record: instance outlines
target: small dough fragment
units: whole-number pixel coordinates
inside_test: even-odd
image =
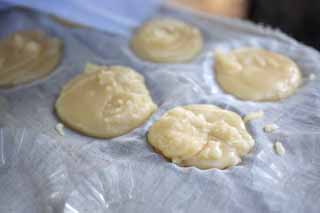
[[[62,123],[58,123],[55,128],[59,135],[64,136],[65,136],[64,129],[64,125]]]
[[[131,41],[131,46],[134,52],[141,58],[149,61],[161,63],[176,63],[190,61],[201,51],[203,44],[202,36],[200,31],[196,28],[185,23],[181,21],[170,18],[164,18],[162,19],[158,19],[147,22],[142,27],[138,29]]]
[[[35,30],[27,30],[21,31],[12,34],[7,38],[0,41],[0,87],[12,87],[21,84],[30,82],[48,75],[52,72],[59,62],[62,54],[62,42],[56,38],[48,37],[43,31]]]
[[[246,123],[253,120],[260,119],[264,117],[264,111],[260,110],[260,111],[248,113],[248,114],[244,116],[244,119],[243,119],[245,123]]]
[[[172,162],[182,166],[194,166],[203,169],[217,168],[222,169],[236,165],[241,162],[241,157],[249,153],[254,145],[254,140],[247,131],[244,123],[239,115],[231,111],[225,110],[213,105],[188,105],[174,108],[165,113],[159,120],[155,122],[149,130],[148,137],[148,142],[159,152],[167,158],[172,160]]]
[[[147,89],[144,83],[144,78],[139,74],[130,68],[121,66],[99,66],[90,64],[86,68],[84,72],[76,77],[66,84],[61,93],[55,105],[56,111],[61,120],[70,127],[86,135],[102,138],[110,138],[122,135],[136,128],[145,122],[158,107],[153,102]]]
[[[274,148],[276,153],[281,156],[285,154],[285,149],[282,143],[278,141],[274,144]]]
[[[263,129],[266,133],[270,133],[275,131],[280,128],[279,127],[277,124],[267,124],[269,125],[265,125]]]
[[[302,81],[302,76],[297,64],[287,57],[276,53],[261,49],[249,48],[240,48],[225,54],[218,51],[215,56],[215,69],[217,81],[224,91],[244,100],[261,101],[276,101],[287,97],[293,94],[300,85]]]

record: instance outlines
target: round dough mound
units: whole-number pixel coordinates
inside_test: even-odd
[[[102,138],[109,138],[119,136],[127,133],[145,122],[158,107],[153,102],[147,89],[144,83],[144,78],[139,74],[129,68],[120,66],[115,66],[107,67],[88,64],[84,72],[73,79],[64,87],[55,105],[57,114],[64,123],[74,129],[86,135]]]
[[[264,101],[276,101],[287,97],[294,93],[301,83],[301,74],[297,65],[290,59],[282,55],[261,49],[243,48],[242,49],[238,49],[226,54],[220,53],[216,53],[215,58],[215,65],[216,77],[219,84],[225,91],[243,100]]]
[[[62,44],[60,40],[46,36],[44,32],[34,30],[18,31],[5,39],[0,41],[0,87],[12,87],[16,85],[29,82],[46,76],[52,72],[60,60],[62,51]]]
[[[195,57],[201,50],[203,45],[202,36],[199,30],[194,27],[188,25],[181,21],[173,19],[166,18],[164,19],[159,19],[148,22],[141,27],[136,33],[133,38],[131,44],[132,48],[137,55],[143,59],[155,62],[173,63],[189,61]]]
[[[182,166],[194,166],[203,169],[217,168],[222,169],[236,165],[241,162],[241,157],[245,155],[251,150],[254,145],[254,141],[247,131],[243,121],[239,115],[231,111],[225,110],[213,105],[188,105],[190,106],[177,107],[169,111],[154,124],[150,129],[148,135],[148,141],[153,147],[167,158],[172,160],[173,162]]]

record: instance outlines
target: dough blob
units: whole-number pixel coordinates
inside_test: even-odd
[[[231,111],[225,110],[213,105],[188,105],[190,106],[177,107],[169,111],[155,123],[150,129],[148,135],[148,142],[158,151],[173,162],[182,166],[194,166],[203,169],[217,168],[222,169],[236,165],[241,162],[241,157],[245,155],[251,150],[254,145],[254,141],[247,131],[243,121],[239,115]]]
[[[16,85],[29,82],[41,78],[50,74],[59,62],[62,51],[62,42],[56,38],[49,38],[44,32],[35,30],[27,30],[14,33],[7,38],[0,41],[0,87],[12,87]]]
[[[290,59],[282,55],[261,49],[245,48],[234,50],[226,54],[220,53],[216,53],[215,58],[215,64],[216,78],[220,86],[227,92],[243,100],[262,101],[276,101],[288,97],[294,93],[301,83],[302,79],[300,71],[297,65]]]
[[[119,136],[129,132],[145,122],[158,107],[153,102],[147,89],[144,83],[144,78],[139,74],[128,67],[118,66],[113,66],[109,67],[93,65],[88,64],[83,73],[79,75],[66,84],[61,93],[55,105],[56,111],[61,120],[68,126],[86,135],[102,138],[109,138]]]
[[[143,59],[148,60],[154,62],[174,63],[190,61],[201,51],[203,44],[202,36],[200,32],[197,28],[191,26],[181,21],[169,18],[163,19],[158,19],[148,22],[141,27],[136,33],[133,38],[131,42],[131,46],[134,51],[137,55]]]

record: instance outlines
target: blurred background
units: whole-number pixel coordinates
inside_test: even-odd
[[[320,50],[320,0],[169,0],[167,1],[176,6],[187,7],[192,9],[210,14],[243,19],[247,19],[257,23],[263,23],[272,27],[281,29],[284,32],[304,43],[314,47]]]
[[[250,20],[257,23],[262,23],[281,30],[289,35],[306,44],[314,47],[320,50],[320,0],[89,0],[55,0],[50,2],[42,0],[0,0],[0,9],[9,5],[16,5],[31,8],[52,14],[74,22],[104,30],[108,30],[117,33],[125,33],[128,29],[136,27],[146,18],[150,17],[156,8],[164,2],[172,6],[181,7],[208,14]]]

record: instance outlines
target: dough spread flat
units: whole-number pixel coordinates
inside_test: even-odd
[[[184,166],[194,166],[203,169],[217,168],[222,169],[236,165],[241,162],[241,157],[247,154],[251,150],[254,145],[254,141],[251,136],[247,131],[243,121],[239,115],[231,111],[225,110],[213,105],[188,105],[190,106],[177,107],[169,111],[158,120],[154,124],[150,129],[148,135],[148,141],[156,150],[175,163]]]
[[[60,60],[62,51],[62,42],[55,38],[48,37],[44,32],[36,30],[27,30],[23,31],[19,31],[0,41],[0,87],[12,87],[16,85],[29,82],[46,76],[52,72]]]
[[[147,89],[144,83],[144,78],[139,74],[128,67],[118,66],[114,66],[108,67],[89,64],[83,73],[79,75],[66,84],[61,93],[55,105],[57,114],[66,125],[86,135],[102,138],[109,138],[122,135],[136,128],[145,122],[158,107],[153,102]]]
[[[297,65],[290,59],[282,55],[261,49],[245,48],[237,49],[225,54],[217,52],[215,56],[215,66],[216,78],[220,86],[227,92],[243,100],[264,101],[276,101],[287,97],[293,94],[299,86],[302,78],[301,73]]]
[[[203,45],[202,35],[198,29],[185,23],[181,21],[169,18],[162,19],[158,19],[150,21],[145,24],[139,29],[138,29],[131,42],[131,46],[133,50],[140,58],[154,62],[175,63],[180,62],[184,62],[192,60],[201,50]]]

